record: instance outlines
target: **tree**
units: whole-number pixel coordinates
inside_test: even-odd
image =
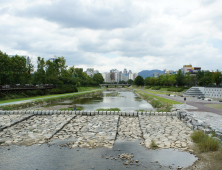
[[[99,73],[98,73],[93,76],[93,80],[97,82],[99,84],[101,84],[105,81],[104,80],[103,76]]]
[[[177,74],[176,75],[176,79],[178,87],[179,86],[183,86],[184,84],[184,74],[183,76],[182,72],[180,68]]]
[[[216,73],[215,71],[212,76],[212,79],[213,83],[216,83],[216,85],[220,85],[221,80],[220,75],[221,77],[221,74],[218,69]]]
[[[132,85],[134,81],[131,79],[130,78],[127,82],[127,83]]]
[[[144,84],[144,80],[142,76],[139,75],[135,78],[134,83],[135,85],[139,86],[143,86]]]
[[[144,81],[144,83],[145,85],[149,85],[150,83],[150,77],[146,77]]]
[[[173,86],[175,85],[176,81],[176,75],[172,74],[170,76],[169,74],[168,81],[168,85]]]
[[[38,84],[43,83],[41,84],[45,84],[45,68],[44,70],[45,66],[45,63],[44,58],[38,57],[38,59],[37,64],[38,62],[37,68],[37,72],[34,74],[35,78],[35,84],[37,81]]]

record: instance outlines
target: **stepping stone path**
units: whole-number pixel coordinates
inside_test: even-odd
[[[166,116],[141,116],[143,115],[139,116],[139,117],[141,128],[143,133],[143,137],[145,141],[145,147],[150,148],[151,143],[152,139],[156,143],[158,147],[163,148],[184,148],[181,150],[186,150],[188,146],[188,145],[192,143],[190,136],[191,135],[193,131],[182,122],[176,117]]]

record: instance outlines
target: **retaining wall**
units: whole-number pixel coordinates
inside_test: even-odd
[[[178,119],[182,120],[183,122],[187,124],[187,126],[194,130],[200,130],[207,134],[209,134],[213,132],[214,134],[215,132],[216,137],[218,137],[221,141],[222,139],[222,132],[218,129],[211,125],[203,121],[198,119],[199,118],[193,117],[193,116],[188,113],[190,112],[182,111],[177,111],[177,115]]]

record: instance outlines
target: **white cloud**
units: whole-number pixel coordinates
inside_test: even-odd
[[[219,41],[222,40],[222,22],[221,1],[195,0],[180,1],[174,0],[127,0],[119,1],[115,0],[111,1],[101,0],[82,0],[78,1],[64,0],[48,0],[34,1],[24,0],[20,1],[12,0],[1,0],[0,5],[0,50],[9,54],[25,54],[43,57],[48,60],[52,55],[63,56],[67,59],[67,65],[73,65],[85,68],[92,67],[102,72],[108,71],[113,68],[121,70],[125,68],[134,72],[151,69],[165,69],[176,70],[180,68],[185,64],[192,64],[195,66],[200,66],[204,69],[215,70],[221,67],[222,47],[216,46],[212,43],[214,39]]]

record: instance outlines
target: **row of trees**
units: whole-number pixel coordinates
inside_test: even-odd
[[[135,85],[142,85],[161,86],[176,86],[174,85],[181,86],[193,86],[197,85],[202,86],[215,85],[219,86],[221,81],[221,74],[219,70],[215,71],[217,72],[203,71],[197,71],[199,72],[195,75],[197,76],[190,75],[190,73],[188,73],[184,76],[181,71],[180,69],[177,74],[168,75],[168,74],[161,75],[158,77],[146,77],[144,80],[142,76],[137,76],[134,82]]]
[[[90,86],[96,86],[104,81],[104,80],[101,74],[95,74],[94,77],[90,77],[80,68],[75,68],[74,66],[70,67],[66,66],[66,61],[64,57],[59,57],[53,61],[47,60],[45,62],[44,58],[38,57],[37,64],[37,71],[32,74],[34,70],[34,66],[31,61],[26,65],[26,59],[17,55],[10,57],[7,54],[0,51],[0,85],[11,84],[9,85],[19,84],[23,85],[24,84],[48,84],[67,85]]]

